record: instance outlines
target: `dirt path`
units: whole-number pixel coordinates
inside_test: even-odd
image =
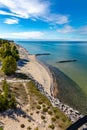
[[[27,107],[30,111],[30,98],[29,93],[27,88],[26,83],[23,83],[24,88],[28,99],[28,103],[26,107],[24,108],[27,109]]]
[[[11,79],[7,79],[5,80],[9,83],[20,83],[29,82],[31,80],[17,80]],[[0,82],[2,82],[4,79],[5,78],[0,78]]]

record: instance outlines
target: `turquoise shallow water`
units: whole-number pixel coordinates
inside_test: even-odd
[[[77,87],[80,87],[83,92],[83,93],[87,95],[87,42],[55,42],[49,41],[51,42],[45,41],[44,42],[38,41],[17,41],[15,42],[21,45],[29,51],[29,53],[33,54],[44,53],[48,53],[52,54],[50,55],[39,56],[38,59],[57,68],[60,70],[71,79],[79,86]],[[56,63],[57,61],[64,60],[72,60],[70,59],[75,59],[78,61],[74,62],[60,63]]]
[[[87,95],[87,43],[85,42],[34,42],[26,41],[28,42],[24,41],[18,41],[17,43],[21,45],[29,51],[29,53],[33,54],[42,53],[49,53],[52,55],[46,56],[42,56],[38,57],[41,61],[45,62],[58,68],[67,75],[79,85]],[[56,63],[57,61],[64,60],[68,60],[70,59],[77,59],[77,62],[63,63],[59,64],[61,63]]]

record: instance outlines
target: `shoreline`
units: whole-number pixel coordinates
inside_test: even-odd
[[[37,60],[36,56],[35,59],[41,66],[42,64],[42,68],[43,66],[49,74],[49,77],[50,75],[52,79],[53,77],[52,81],[54,81],[52,85],[51,83],[50,89],[50,93],[46,90],[44,86],[37,81],[36,79],[32,79],[36,84],[37,87],[40,91],[42,93],[48,98],[53,106],[58,108],[58,110],[59,108],[61,112],[62,111],[73,123],[77,121],[79,119],[83,117],[83,116],[79,111],[74,109],[68,105],[64,104],[66,103],[60,102],[62,101],[58,98],[57,97],[56,93],[55,95],[54,92],[54,87],[58,92],[58,88],[55,88],[58,86],[54,86],[55,82],[55,75],[53,71],[52,73],[52,71],[49,67],[49,66]]]
[[[48,86],[46,89],[45,86],[42,85],[41,82],[37,81],[37,77],[34,76],[33,78],[32,73],[30,73],[31,77],[31,78],[36,84],[41,93],[42,93],[49,99],[53,106],[58,107],[58,109],[59,109],[63,112],[64,112],[65,115],[69,117],[69,118],[72,122],[76,122],[78,119],[83,117],[82,113],[81,115],[79,111],[75,110],[71,107],[61,102],[60,99],[56,98],[55,99],[56,95],[54,93],[54,88],[59,89],[54,86],[56,78],[55,80],[55,76],[49,67],[49,66],[46,65],[37,59],[35,55],[29,55],[31,54],[28,55],[29,61],[30,63],[31,61],[33,65],[34,64],[40,67],[44,68],[45,72],[48,73],[49,77],[50,77],[51,81],[52,84],[50,84],[50,88],[49,89],[51,90],[48,90]],[[27,50],[23,48],[25,52]],[[39,69],[40,71],[40,68]]]
[[[58,87],[59,92],[57,96],[63,103],[68,105],[72,107],[73,109],[77,110],[84,115],[87,115],[87,106],[86,101],[87,103],[87,97],[84,93],[79,87],[78,84],[77,84],[71,79],[57,68],[50,66],[52,72],[53,71],[55,73],[56,81],[58,85],[57,87]]]

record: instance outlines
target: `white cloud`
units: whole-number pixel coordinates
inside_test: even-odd
[[[2,7],[3,8],[4,7],[8,9],[9,11],[9,15],[14,15],[15,17],[15,15],[20,17],[23,18],[28,18],[34,16],[39,16],[43,15],[47,12],[49,4],[47,3],[49,2],[41,2],[41,0],[8,0],[10,1],[6,0],[0,0],[0,4]]]
[[[20,21],[16,18],[9,18],[5,19],[4,23],[9,24],[18,24],[18,21]]]
[[[75,30],[72,26],[66,25],[62,28],[58,29],[57,30],[58,33],[66,34],[74,32]]]
[[[39,31],[33,31],[31,32],[18,32],[10,33],[6,34],[8,33],[4,34],[6,33],[0,35],[1,38],[6,38],[19,39],[36,39],[43,38],[41,37],[45,34]]]
[[[64,24],[69,22],[68,17],[68,16],[61,15],[55,14],[49,14],[49,15],[45,17],[46,21],[51,22],[57,24]]]
[[[35,19],[40,19],[46,21],[44,22],[49,22],[57,24],[64,24],[69,22],[68,18],[69,17],[65,15],[55,14],[51,13],[50,3],[48,1],[38,0],[0,0],[0,8],[1,6],[0,14],[4,15],[8,15],[18,17],[27,19],[30,18],[35,21]],[[9,11],[5,11],[4,9],[5,8]]]
[[[82,35],[87,35],[87,26],[84,26],[80,27],[78,30],[77,28],[77,33],[81,34]]]

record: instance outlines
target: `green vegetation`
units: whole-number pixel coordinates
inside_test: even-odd
[[[43,104],[43,102],[42,101],[38,101],[39,104]]]
[[[23,118],[26,118],[26,114],[23,114]]]
[[[45,116],[41,115],[41,119],[44,120],[45,118]]]
[[[7,56],[11,56],[15,58],[17,62],[19,59],[19,53],[16,46],[15,46],[14,42],[13,42],[6,40],[1,40],[3,41],[2,44],[0,39],[0,57],[3,59],[7,57]]]
[[[39,114],[39,111],[36,111],[37,114]]]
[[[37,105],[37,109],[41,109],[41,106],[39,105]]]
[[[36,103],[41,104],[39,105],[42,109],[41,110],[42,113],[41,118],[42,120],[46,119],[46,115],[49,114],[50,117],[52,122],[52,125],[47,126],[51,129],[54,129],[56,127],[61,127],[61,125],[63,130],[65,130],[69,125],[70,127],[71,123],[69,119],[65,116],[63,112],[62,112],[57,108],[53,107],[50,102],[45,95],[41,94],[40,92],[35,85],[34,82],[30,81],[31,82],[27,83],[27,87],[29,92],[30,98],[30,102],[31,108],[33,105],[33,108],[34,106],[36,110],[37,106],[36,104],[36,108],[35,105]],[[44,113],[45,111],[45,115],[43,115]],[[37,110],[36,113],[38,113]],[[37,103],[36,102],[37,100]],[[45,104],[42,104],[43,103]],[[39,112],[40,114],[40,111]]]
[[[51,115],[52,115],[52,111],[48,111],[48,114]]]
[[[26,126],[23,124],[21,124],[21,128],[24,128]]]
[[[17,67],[17,63],[16,63],[19,59],[19,53],[17,49],[17,48],[13,42],[6,40],[0,39],[0,59],[2,63],[2,70],[6,75],[10,75],[14,73],[15,72]]]
[[[57,115],[55,116],[57,120],[58,119],[61,118]]]
[[[28,130],[29,130],[33,129],[29,126],[27,129]]]
[[[4,130],[1,126],[0,129],[0,130]]]
[[[34,130],[39,130],[37,126]]]
[[[7,56],[4,60],[3,58],[3,63],[2,68],[3,72],[7,75],[11,75],[12,74],[16,71],[17,67],[16,61],[14,57],[10,56]]]
[[[33,103],[35,98],[37,99],[38,102],[39,100],[45,104],[49,105],[47,106],[52,106],[50,102],[44,94],[41,94],[35,85],[35,83],[31,81],[28,83],[27,84],[28,88],[30,97],[31,97],[31,104],[34,105],[36,104]],[[34,98],[34,99],[33,100],[33,98]]]
[[[18,99],[19,97],[22,103],[23,104],[27,104],[28,102],[27,95],[23,84],[21,83],[17,83],[19,82],[15,83],[12,83],[11,85],[15,94],[15,95]]]
[[[44,103],[43,105],[44,109],[46,106]]]
[[[53,117],[51,118],[52,122],[55,122],[57,120],[55,119],[57,118]]]
[[[47,112],[48,110],[48,109],[44,107],[43,110],[43,112]]]
[[[53,124],[48,126],[50,127],[48,128],[54,129],[55,128]]]
[[[30,118],[29,120],[28,118],[28,122],[31,122]]]
[[[13,109],[16,107],[16,101],[14,95],[9,88],[9,86],[7,82],[6,81],[5,79],[2,83],[2,87],[1,85],[2,90],[0,94],[0,111],[3,111],[10,108]]]

